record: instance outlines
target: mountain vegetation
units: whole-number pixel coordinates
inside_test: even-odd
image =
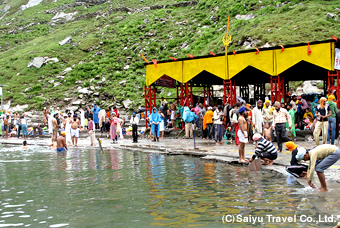
[[[27,4],[28,0],[0,0],[0,84],[9,85],[3,89],[5,102],[11,100],[12,104],[29,104],[29,109],[41,109],[45,106],[57,105],[62,106],[76,105],[81,106],[95,101],[104,106],[115,104],[125,108],[129,111],[144,105],[145,66],[140,54],[142,52],[147,59],[168,60],[170,56],[182,59],[188,53],[198,56],[224,52],[222,37],[226,32],[228,17],[230,15],[230,33],[232,37],[231,50],[240,50],[258,47],[268,47],[330,39],[332,35],[338,35],[340,30],[339,16],[340,12],[339,0],[328,1],[314,0],[246,0],[202,0],[198,1],[160,0],[80,0],[76,1],[64,0],[43,0],[37,5],[22,10],[21,6]],[[28,67],[29,63],[37,57],[43,57],[44,63],[39,67]],[[171,90],[163,89],[159,91],[163,97],[171,96]],[[125,100],[129,100],[128,105],[124,105]],[[59,43],[64,40],[65,44]]]

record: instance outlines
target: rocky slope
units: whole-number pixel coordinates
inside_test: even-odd
[[[75,1],[63,0],[12,0],[1,0],[0,8],[0,82],[9,86],[4,91],[4,99],[18,105],[28,104],[28,109],[40,110],[45,106],[65,106],[75,109],[88,103],[96,101],[103,107],[114,104],[128,112],[143,105],[143,89],[145,82],[145,72],[144,63],[140,55],[141,51],[149,59],[168,60],[170,56],[178,58],[185,57],[188,52],[196,56],[207,55],[210,51],[223,54],[224,50],[221,38],[226,31],[228,14],[230,18],[230,33],[233,39],[231,49],[238,50],[273,46],[329,39],[332,35],[339,36],[340,27],[339,23],[340,9],[338,1],[260,0],[203,0],[199,1],[153,0],[79,0]],[[173,96],[174,91],[163,89],[157,92],[166,97]]]

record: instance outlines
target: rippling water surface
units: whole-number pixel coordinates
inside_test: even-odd
[[[249,226],[268,227],[330,227],[336,223],[306,223],[299,221],[290,223],[277,221],[268,223],[266,215],[281,216],[307,215],[317,219],[319,215],[339,215],[340,195],[338,190],[331,191],[326,194],[321,194],[299,185],[293,178],[267,171],[249,174],[246,168],[206,161],[198,158],[186,156],[169,156],[117,150],[108,150],[101,154],[95,149],[72,149],[67,153],[58,153],[39,147],[22,150],[16,147],[0,147],[0,227],[147,227],[167,226],[176,227],[244,227]],[[253,224],[249,222],[222,223],[223,215],[239,215],[249,218],[258,216],[264,217],[264,221]]]

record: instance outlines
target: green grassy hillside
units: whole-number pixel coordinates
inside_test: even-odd
[[[29,104],[31,109],[37,109],[55,104],[63,106],[70,103],[63,98],[78,98],[77,87],[85,88],[96,87],[92,89],[95,94],[81,98],[85,102],[92,102],[96,100],[104,105],[121,102],[126,99],[133,101],[133,108],[143,104],[143,88],[145,84],[145,70],[140,52],[148,59],[167,60],[172,56],[180,58],[189,53],[197,56],[206,55],[210,52],[223,53],[222,37],[225,33],[228,15],[230,16],[230,31],[233,41],[230,49],[238,50],[245,49],[247,45],[260,47],[264,45],[273,46],[330,39],[332,35],[339,35],[340,0],[327,1],[315,0],[311,1],[255,0],[202,0],[188,4],[178,4],[182,1],[130,0],[124,1],[114,0],[100,4],[82,4],[67,0],[44,0],[39,5],[20,11],[20,5],[27,4],[27,0],[1,0],[0,5],[0,39],[0,84],[8,85],[4,93],[5,100],[11,100],[13,104]],[[59,58],[59,62],[46,64],[39,68],[28,68],[27,64],[35,57]],[[71,20],[52,21],[57,12],[76,13]],[[238,20],[234,17],[239,14],[244,15],[254,14],[251,20]],[[61,46],[58,43],[68,36],[72,37],[72,43]],[[68,67],[73,69],[59,78]],[[4,12],[5,6],[11,6],[8,12]],[[168,90],[162,90],[162,94],[166,97]],[[168,4],[166,8],[155,7]],[[106,82],[101,82],[104,76]],[[55,87],[55,83],[61,84]]]

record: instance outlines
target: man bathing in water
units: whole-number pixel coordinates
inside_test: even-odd
[[[239,110],[239,114],[240,114],[238,121],[239,127],[237,134],[239,138],[240,143],[239,146],[239,162],[241,163],[245,163],[249,161],[246,159],[245,158],[245,144],[248,143],[247,137],[247,123],[246,119],[247,115],[246,109],[245,107],[241,107]]]
[[[66,142],[66,136],[65,132],[61,132],[61,134],[57,139],[57,152],[64,152],[68,150]]]
[[[80,122],[79,119],[78,119],[76,114],[74,114],[73,117],[71,128],[71,134],[72,140],[72,144],[76,146],[77,148],[77,142],[79,137],[80,129],[79,131],[80,126]]]

